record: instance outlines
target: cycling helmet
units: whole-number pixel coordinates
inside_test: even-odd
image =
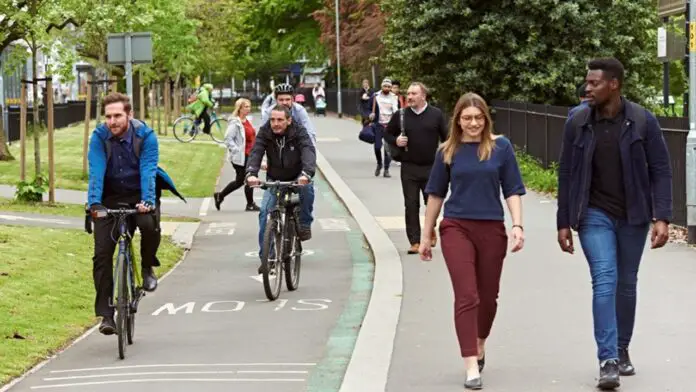
[[[285,83],[281,83],[283,84],[278,84],[274,89],[275,97],[279,94],[294,94],[294,89],[291,84]]]

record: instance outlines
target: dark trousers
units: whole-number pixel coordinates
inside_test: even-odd
[[[253,195],[253,190],[251,187],[244,185],[245,172],[245,168],[248,162],[248,154],[245,158],[244,166],[232,164],[235,171],[236,176],[234,180],[227,184],[227,186],[221,191],[219,196],[221,200],[231,193],[243,186],[247,203],[248,206],[254,204]]]
[[[384,167],[385,170],[389,170],[391,159],[388,149],[386,145],[384,145],[386,143],[383,139],[385,130],[384,126],[379,124],[375,124],[375,136],[374,151],[377,163],[380,167]],[[384,162],[382,159],[382,150],[383,144],[384,146]]]
[[[424,191],[428,181],[431,169],[430,165],[426,166],[422,166],[407,162],[403,162],[401,168],[401,182],[404,199],[406,232],[409,241],[411,245],[415,244],[420,242],[421,230],[419,214],[421,193],[423,196],[424,204],[427,204],[427,195]]]
[[[204,124],[204,127],[203,132],[207,134],[210,134],[211,124],[211,119],[209,114],[206,108],[201,114],[198,120],[202,120]]]
[[[119,228],[115,218],[109,217],[101,219],[94,219],[94,236],[93,277],[96,292],[95,307],[95,315],[105,317],[113,317],[114,309],[109,306],[109,301],[112,296],[114,288],[113,277],[113,256],[117,247]],[[141,248],[140,263],[143,268],[155,267],[161,265],[156,255],[161,240],[160,223],[160,210],[158,202],[157,210],[150,214],[135,215],[128,222],[129,230],[132,236],[137,225],[141,234]],[[118,203],[123,202],[133,205],[138,202],[131,197],[116,197],[104,198],[103,205],[108,208],[119,208]]]
[[[440,222],[441,248],[451,278],[454,294],[454,307],[455,327],[459,342],[462,357],[478,356],[477,338],[485,339],[489,336],[496,313],[498,292],[503,263],[507,250],[507,236],[503,221],[464,220],[445,218]]]

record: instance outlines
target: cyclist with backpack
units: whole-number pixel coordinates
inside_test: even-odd
[[[211,121],[208,109],[215,107],[215,103],[212,97],[212,92],[214,87],[211,83],[206,83],[197,91],[195,95],[191,95],[188,100],[189,104],[185,109],[189,111],[196,117],[197,124],[202,120],[204,123],[203,133],[210,135]]]
[[[104,98],[105,122],[99,125],[91,135],[88,156],[89,164],[88,207],[93,212],[104,208],[117,209],[124,203],[139,210],[133,222],[129,222],[129,229],[132,235],[137,225],[141,234],[141,263],[144,291],[155,291],[158,282],[152,268],[161,265],[156,255],[161,239],[159,202],[162,190],[169,190],[183,200],[167,173],[158,167],[159,151],[157,136],[152,129],[140,120],[133,119],[132,107],[128,96],[113,92]],[[99,330],[103,335],[115,334],[114,309],[109,304],[113,291],[113,257],[116,246],[114,233],[115,217],[94,220],[94,239],[93,276],[96,293],[95,312],[102,320]]]

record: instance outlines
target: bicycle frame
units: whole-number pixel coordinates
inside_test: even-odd
[[[122,215],[117,217],[119,228],[118,251],[118,255],[124,255],[123,259],[126,263],[127,273],[127,282],[117,282],[116,279],[118,275],[116,272],[123,268],[120,264],[120,257],[117,256],[113,274],[114,278],[114,288],[112,298],[112,306],[116,306],[118,298],[118,290],[119,284],[127,284],[129,289],[129,295],[135,296],[137,287],[142,287],[142,278],[140,270],[134,265],[136,261],[133,255],[132,237],[128,229],[128,216]],[[135,298],[132,297],[127,300],[132,306]]]
[[[289,219],[289,215],[294,213],[299,207],[298,203],[292,203],[292,198],[294,194],[298,194],[300,185],[293,182],[284,182],[276,181],[263,183],[260,187],[265,189],[272,188],[275,195],[275,204],[269,209],[267,219],[271,220],[274,219],[279,223],[275,226],[275,229],[282,239],[282,243],[280,245],[282,254],[275,257],[280,261],[284,261],[290,256],[286,254],[289,247],[290,238],[285,235],[288,231],[288,224],[294,221],[295,231],[297,234],[299,222],[295,218]]]

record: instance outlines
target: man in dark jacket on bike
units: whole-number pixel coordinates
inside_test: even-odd
[[[141,265],[144,291],[154,291],[157,286],[157,279],[152,268],[160,265],[156,255],[161,239],[159,221],[159,200],[162,190],[166,189],[183,199],[176,190],[171,179],[158,165],[159,153],[157,136],[146,124],[132,117],[132,108],[128,96],[118,93],[112,93],[105,97],[103,103],[106,121],[95,129],[91,136],[88,155],[89,167],[88,205],[91,211],[107,208],[117,209],[126,204],[131,208],[137,208],[140,212],[128,226],[132,235],[137,224],[141,234]],[[114,217],[94,220],[94,237],[93,276],[96,293],[95,314],[103,318],[99,330],[103,335],[115,334],[116,327],[113,319],[114,309],[109,303],[113,293],[113,257],[117,243],[118,230]]]
[[[258,175],[263,157],[267,155],[267,181],[293,181],[297,180],[300,185],[307,185],[302,187],[300,191],[301,203],[306,203],[308,199],[305,194],[309,191],[309,183],[315,174],[316,166],[316,151],[308,132],[298,123],[293,122],[290,110],[284,106],[278,105],[271,110],[270,121],[260,128],[248,160],[246,181],[249,186],[254,186],[260,183]],[[268,211],[275,203],[275,195],[271,192],[265,191],[261,205],[259,216],[259,254],[263,245],[263,235],[265,228]],[[300,222],[300,229],[299,236],[301,241],[305,241],[311,238],[311,222]]]

